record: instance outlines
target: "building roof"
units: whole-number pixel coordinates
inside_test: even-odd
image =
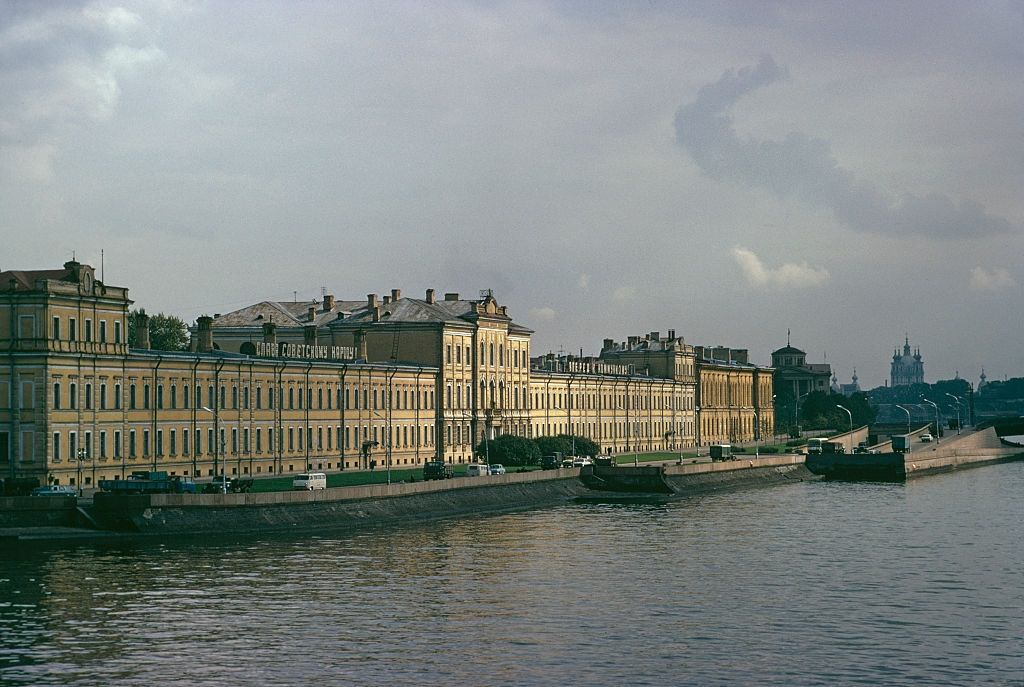
[[[432,303],[425,300],[409,298],[400,299],[379,305],[381,323],[440,323],[463,324],[473,321],[482,314],[487,317],[508,320],[509,332],[523,334],[533,333],[531,329],[515,323],[500,310],[481,314],[478,307],[488,301],[456,300],[440,300]],[[355,325],[374,322],[375,312],[363,303],[363,308],[335,323],[340,326]]]
[[[806,355],[806,352],[790,345],[785,346],[772,352],[772,356],[779,355]]]
[[[285,327],[312,324],[323,326],[334,320],[341,314],[347,316],[361,308],[365,309],[367,305],[365,300],[358,301],[334,301],[332,309],[324,310],[320,301],[301,301],[287,302],[263,301],[214,318],[211,327],[259,327],[268,322]],[[315,310],[313,320],[309,320],[308,315],[311,306]]]
[[[35,290],[37,282],[41,280],[59,280],[74,283],[79,282],[72,268],[66,267],[62,269],[46,270],[11,270],[0,272],[0,290],[6,290],[10,288],[11,281],[15,281],[16,289]]]

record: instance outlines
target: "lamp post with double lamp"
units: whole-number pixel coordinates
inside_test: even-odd
[[[953,399],[956,405],[957,419],[957,434],[959,435],[961,432],[961,424],[960,403],[960,398],[948,392],[944,395],[946,395]]]
[[[76,456],[77,470],[77,480],[76,484],[78,489],[78,495],[80,498],[83,494],[82,483],[82,476],[83,464],[87,459],[87,450],[84,448],[80,448],[77,452]]]
[[[849,409],[842,405],[836,403],[836,407],[846,412],[848,416],[849,423],[848,428],[848,435],[850,443],[851,449],[852,451],[852,413]]]
[[[799,392],[794,403],[795,415],[795,419],[794,423],[797,430],[797,437],[802,435],[799,424],[799,408],[800,400],[810,395],[813,392],[809,391],[807,393],[800,395]]]
[[[921,400],[930,405],[934,408],[935,416],[935,442],[939,443],[940,439],[939,438],[940,429],[939,424],[939,414],[938,405],[934,402],[927,399],[922,395]]]
[[[385,450],[386,472],[387,485],[391,485],[391,468],[392,446],[392,431],[390,420],[382,416],[372,409],[371,413],[385,422]]]

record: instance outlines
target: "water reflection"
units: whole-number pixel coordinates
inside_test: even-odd
[[[1024,566],[1019,525],[1024,466],[1009,464],[896,484],[809,483],[660,503],[588,503],[544,510],[312,536],[105,544],[63,550],[11,552],[0,564],[0,684],[249,684],[321,682],[363,684],[816,684],[918,684],[1009,683],[1020,677],[1024,610]]]

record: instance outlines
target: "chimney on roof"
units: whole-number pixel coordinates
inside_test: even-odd
[[[651,341],[658,342],[660,341],[660,332],[656,331],[654,331],[650,333],[649,337]]]
[[[371,309],[377,306],[377,294],[367,294],[367,306]]]
[[[135,337],[135,347],[141,349],[148,349],[151,347],[148,327],[149,321],[149,317],[144,311],[140,311],[136,320]]]
[[[367,348],[365,331],[361,330],[357,330],[354,334],[354,346],[356,349],[356,359],[367,360]]]
[[[672,340],[676,339],[675,330],[673,329],[669,329],[668,332],[668,340]]]
[[[213,342],[212,325],[213,318],[205,315],[197,318],[197,341],[196,352],[210,352],[214,350]]]
[[[391,301],[391,297],[388,295],[384,295],[383,298],[383,305],[388,305]]]
[[[331,294],[327,294],[324,296],[323,307],[323,312],[329,312],[333,310],[335,302],[335,297]]]
[[[307,315],[307,319],[311,322],[315,320],[316,314],[316,307],[312,305],[308,307]]]
[[[381,318],[381,306],[374,306],[372,310],[372,322],[379,322]]]
[[[436,299],[435,298],[435,290],[431,288],[426,289],[425,300],[428,304],[434,304]]]
[[[602,349],[602,353],[609,350],[613,349],[614,345],[614,340],[606,337],[603,341]]]
[[[444,301],[459,301],[459,294],[456,292],[445,293]]]
[[[628,342],[628,346],[631,348],[639,344],[640,336],[629,336],[627,340]]]
[[[393,302],[397,301],[401,299],[401,289],[391,289],[391,299]]]
[[[265,322],[262,326],[263,342],[269,344],[277,344],[276,333],[276,324],[272,322]]]

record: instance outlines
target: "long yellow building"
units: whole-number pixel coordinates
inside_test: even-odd
[[[472,300],[428,290],[422,299],[403,297],[398,289],[381,298],[371,293],[365,301],[265,302],[222,316],[199,318],[192,331],[192,351],[151,351],[144,326],[132,348],[128,343],[128,289],[103,285],[90,266],[71,261],[59,270],[0,272],[0,346],[6,353],[0,373],[0,474],[84,486],[144,468],[200,479],[216,476],[269,476],[312,469],[325,471],[416,466],[433,457],[451,463],[470,462],[481,438],[507,434],[531,437],[568,433],[592,438],[607,452],[672,450],[720,441],[753,440],[758,417],[764,434],[771,419],[771,371],[744,363],[703,360],[673,332],[634,337],[619,345],[607,340],[599,358],[531,357],[531,330],[514,322],[489,291]]]

